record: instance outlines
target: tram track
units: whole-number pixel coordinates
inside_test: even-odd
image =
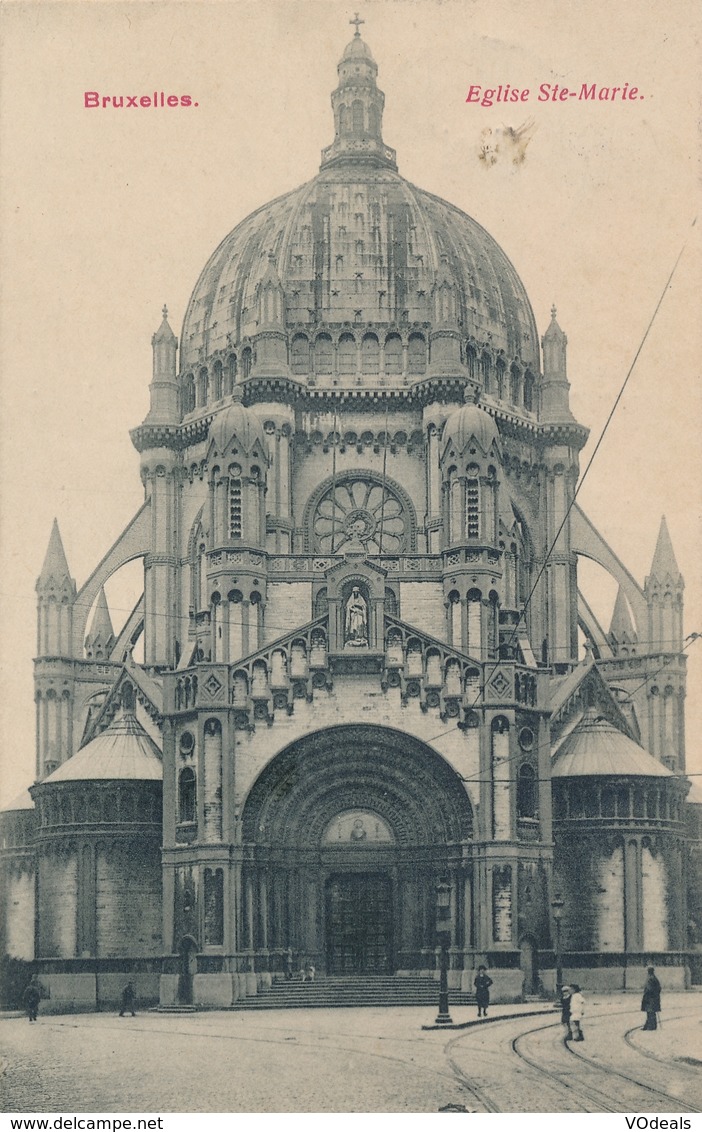
[[[682,1111],[695,1113],[699,1111],[681,1098],[642,1080],[620,1069],[598,1063],[563,1039],[556,1044],[570,1058],[575,1058],[587,1073],[600,1078],[600,1082],[584,1081],[581,1076],[573,1080],[568,1079],[569,1070],[566,1064],[559,1068],[547,1067],[526,1048],[535,1035],[543,1035],[560,1027],[560,1022],[550,1022],[545,1025],[534,1026],[510,1039],[509,1045],[514,1056],[542,1081],[546,1082],[555,1094],[578,1106],[577,1111],[593,1111],[614,1113],[649,1109],[652,1097],[659,1103],[664,1100],[667,1111],[673,1107]],[[462,1035],[447,1044],[445,1050],[448,1062],[463,1086],[485,1110],[490,1112],[511,1111],[500,1108],[493,1097],[499,1085],[490,1091],[470,1078],[454,1057],[454,1048],[468,1036]],[[623,1081],[644,1093],[644,1099],[631,1098],[631,1104],[620,1103],[615,1108],[612,1101],[613,1091],[607,1091],[600,1086],[607,1079]],[[632,1027],[622,1035],[629,1046],[637,1052],[642,1052],[629,1037],[639,1027]],[[612,1018],[610,1013],[591,1014],[590,1019]],[[669,1061],[654,1054],[649,1054],[659,1062],[670,1065]],[[581,1099],[586,1104],[581,1107]]]

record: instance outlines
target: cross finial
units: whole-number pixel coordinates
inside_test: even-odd
[[[166,304],[163,305],[162,311],[163,319],[166,320],[168,315],[168,309]]]
[[[366,22],[359,18],[358,12],[355,13],[355,18],[349,21],[350,24],[355,26],[355,37],[360,37],[359,27]]]

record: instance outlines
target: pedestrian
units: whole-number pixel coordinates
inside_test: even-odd
[[[136,993],[134,985],[130,980],[123,988],[121,996],[121,1004],[119,1016],[123,1017],[125,1012],[129,1011],[132,1017],[136,1016],[134,1008],[136,1000]]]
[[[657,1030],[657,1014],[661,1009],[661,985],[655,974],[655,967],[647,967],[647,979],[644,988],[641,1005],[641,1010],[646,1013],[646,1021],[642,1028],[644,1030]]]
[[[487,970],[484,965],[480,965],[478,969],[478,973],[474,981],[474,985],[476,989],[476,1001],[478,1008],[478,1017],[487,1017],[487,1008],[489,1004],[490,996],[489,989],[494,983],[487,974]]]
[[[312,962],[308,962],[306,969],[306,973],[307,981],[314,984],[316,970],[315,966]]]
[[[584,1015],[585,1003],[584,997],[578,984],[572,984],[572,990],[570,1002],[570,1024],[574,1041],[583,1041],[584,1037],[582,1027],[582,1020]]]
[[[573,1035],[571,1027],[571,1004],[572,988],[565,984],[561,989],[560,1003],[561,1005],[561,1022],[566,1028],[566,1032],[565,1041],[572,1040]]]
[[[294,966],[293,961],[293,952],[291,947],[289,947],[286,952],[285,957],[285,977],[286,981],[291,981],[293,977]]]
[[[30,982],[25,989],[23,996],[23,1001],[28,1017],[30,1023],[37,1020],[39,1004],[41,999],[41,989],[39,985],[37,976],[33,976]]]

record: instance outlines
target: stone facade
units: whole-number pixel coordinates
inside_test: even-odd
[[[228,235],[204,267],[186,312],[179,349],[166,315],[154,337],[150,412],[131,435],[139,455],[145,503],[81,588],[75,587],[56,526],[39,581],[36,809],[4,816],[3,890],[9,911],[4,949],[36,961],[61,1002],[99,1002],[118,993],[120,976],[131,972],[151,994],[160,975],[162,999],[224,1004],[258,990],[293,962],[313,962],[320,974],[433,974],[437,966],[437,885],[449,893],[445,935],[452,985],[470,987],[479,961],[494,967],[496,992],[506,998],[554,982],[552,900],[557,890],[566,899],[561,940],[570,970],[590,969],[589,985],[620,986],[628,966],[653,958],[672,981],[688,978],[685,881],[693,855],[685,832],[683,584],[664,523],[646,585],[636,583],[573,500],[587,431],[570,413],[565,337],[554,312],[540,344],[527,294],[506,255],[473,219],[404,180],[382,135],[383,97],[370,51],[357,32],[343,54],[332,102],[336,135],[314,180],[257,211]],[[577,560],[582,553],[601,563],[622,586],[607,635],[577,592]],[[117,569],[138,556],[144,563],[144,595],[117,635],[101,588]],[[586,662],[579,659],[579,629],[588,641]],[[36,939],[30,934],[36,876]],[[143,664],[131,657],[143,635]]]

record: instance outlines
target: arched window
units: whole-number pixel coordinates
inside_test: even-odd
[[[503,399],[505,392],[505,364],[502,359],[498,359],[496,365],[496,394],[499,399]]]
[[[190,767],[186,767],[179,774],[179,819],[181,823],[192,823],[196,821],[196,779],[194,770]]]
[[[375,335],[369,334],[364,336],[362,343],[362,372],[366,375],[375,375],[379,373],[379,344],[378,339]]]
[[[303,335],[296,335],[293,339],[291,353],[291,359],[292,373],[295,375],[307,375],[309,371],[309,343],[307,337]]]
[[[356,343],[352,334],[342,334],[339,340],[338,357],[339,374],[347,376],[356,374]]]
[[[228,367],[227,378],[226,393],[231,394],[237,379],[237,359],[235,354],[231,354],[228,360]]]
[[[423,335],[419,334],[412,334],[409,339],[408,350],[408,365],[410,375],[423,375],[426,371],[426,344]]]
[[[217,401],[221,399],[223,391],[222,366],[221,360],[214,363],[213,371],[212,394],[213,400]]]
[[[472,345],[469,344],[467,348],[467,361],[469,377],[475,381],[476,376],[476,355],[475,350]]]
[[[484,353],[481,358],[481,369],[484,391],[489,394],[492,392],[491,373],[491,360],[488,354]]]
[[[192,373],[186,377],[183,387],[183,415],[194,412],[196,400],[194,379]]]
[[[352,112],[353,134],[362,134],[364,129],[364,124],[363,103],[359,100],[355,100],[352,104]]]
[[[385,345],[385,373],[389,375],[400,375],[402,372],[402,343],[399,335],[392,334],[387,337]]]
[[[242,380],[246,380],[250,376],[252,364],[252,351],[250,347],[246,347],[242,353]]]
[[[323,375],[330,375],[332,372],[332,341],[330,335],[319,335],[316,339],[314,345],[314,370],[316,374]]]
[[[340,133],[344,135],[349,133],[351,129],[351,113],[349,108],[345,105],[341,105],[339,115]]]
[[[524,409],[530,412],[533,411],[534,405],[534,376],[528,369],[525,374],[524,383]]]
[[[380,119],[378,110],[375,105],[371,104],[368,110],[369,132],[373,137],[380,138]]]
[[[516,365],[512,365],[510,372],[510,400],[515,405],[519,405],[521,402],[521,398],[520,394],[521,390],[521,375],[519,369]]]
[[[523,764],[519,770],[517,778],[517,818],[534,819],[537,814],[537,801],[536,778],[534,769],[529,764]]]
[[[198,406],[203,406],[207,404],[208,396],[208,374],[207,369],[203,367],[200,371],[197,384],[197,402]]]

